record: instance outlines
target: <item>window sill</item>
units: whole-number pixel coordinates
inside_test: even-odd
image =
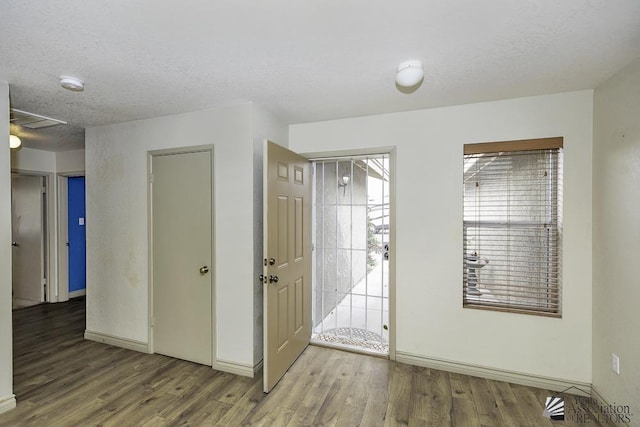
[[[560,313],[556,313],[540,311],[536,311],[533,309],[525,309],[508,307],[488,305],[484,305],[475,303],[463,303],[463,308],[503,312],[510,313],[531,315],[538,316],[556,318],[562,318],[562,315]]]

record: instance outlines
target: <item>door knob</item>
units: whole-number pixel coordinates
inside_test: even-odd
[[[270,275],[269,278],[269,283],[278,283],[279,279],[277,275]]]
[[[267,280],[265,275],[261,274],[260,276],[259,274],[259,281],[262,283],[267,283]]]
[[[14,240],[12,243],[12,246],[17,247],[20,245],[16,242]]]
[[[200,274],[204,275],[205,274],[209,272],[209,268],[208,266],[204,266],[199,269]]]
[[[270,258],[269,261],[269,265],[274,265],[276,261],[274,258]]]

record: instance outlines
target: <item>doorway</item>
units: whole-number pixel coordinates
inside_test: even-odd
[[[80,296],[85,294],[86,286],[86,237],[85,177],[70,177],[67,179],[68,235],[68,288],[69,298]]]
[[[312,221],[314,254],[312,261],[313,281],[313,326],[312,343],[339,347],[361,352],[389,356],[390,345],[389,310],[390,283],[389,279],[391,240],[390,202],[391,197],[389,153],[373,155],[315,160],[312,164],[315,178],[313,184],[313,217]]]
[[[11,181],[12,197],[12,277],[13,309],[20,308],[38,304],[46,301],[47,247],[47,211],[46,178],[42,176],[28,175],[13,173]]]
[[[150,245],[151,278],[150,299],[150,335],[152,352],[211,366],[213,362],[213,346],[215,341],[213,337],[213,273],[213,196],[213,153],[211,147],[152,152],[149,158],[150,186],[150,222],[151,226]]]

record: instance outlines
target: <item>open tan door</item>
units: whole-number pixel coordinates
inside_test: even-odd
[[[309,344],[311,333],[311,199],[310,164],[307,159],[272,142],[266,140],[264,151],[264,251],[265,261],[264,278],[264,392],[270,391]]]

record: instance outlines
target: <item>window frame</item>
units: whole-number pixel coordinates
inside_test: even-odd
[[[551,192],[553,196],[551,210],[555,212],[555,221],[550,223],[555,231],[557,239],[554,247],[557,258],[557,279],[551,293],[557,294],[557,298],[547,297],[550,305],[558,305],[553,309],[548,309],[538,306],[528,306],[506,302],[483,302],[476,298],[468,298],[467,292],[468,286],[468,273],[464,274],[468,268],[465,260],[468,256],[465,241],[467,234],[465,230],[471,225],[503,228],[506,230],[526,226],[526,222],[519,221],[507,222],[502,227],[497,224],[501,221],[472,221],[465,220],[465,204],[464,199],[465,189],[464,178],[465,172],[463,167],[463,257],[463,279],[462,284],[463,308],[467,308],[534,315],[548,317],[562,318],[562,239],[562,203],[563,137],[546,138],[464,144],[463,159],[463,165],[468,155],[493,154],[497,156],[506,155],[511,152],[538,151],[542,150],[551,151],[558,156],[556,165],[557,169],[554,175],[557,179]],[[547,263],[552,256],[553,250],[547,250]],[[544,225],[539,222],[533,221],[530,225]],[[509,284],[503,285],[505,290],[509,289]],[[513,205],[508,207],[513,210]],[[505,174],[505,178],[509,175]]]

